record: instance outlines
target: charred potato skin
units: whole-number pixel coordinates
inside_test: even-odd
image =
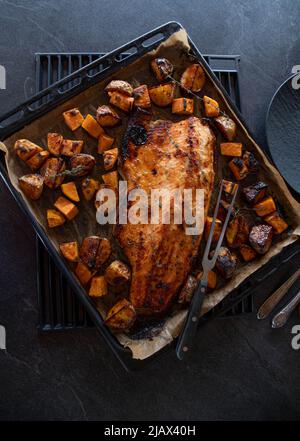
[[[90,173],[93,169],[96,163],[95,159],[92,155],[86,154],[76,154],[72,156],[70,160],[70,164],[71,170],[77,169],[78,167],[79,171],[76,174],[77,178],[78,177],[84,176]]]
[[[228,279],[232,278],[235,272],[237,266],[238,260],[236,254],[225,247],[221,247],[217,259],[216,263],[216,267],[218,271],[221,275],[223,278]]]
[[[160,57],[153,59],[150,63],[150,67],[157,80],[161,82],[166,80],[167,78],[173,74],[173,72],[174,68],[172,64],[168,59]]]
[[[18,179],[20,188],[24,192],[26,196],[33,200],[38,200],[42,194],[43,190],[44,183],[44,179],[41,175],[37,174],[27,174],[29,175],[25,175]]]
[[[250,204],[255,204],[262,200],[266,195],[268,187],[269,186],[265,183],[261,181],[247,187],[243,187],[242,194],[245,200]]]
[[[243,159],[248,169],[251,173],[256,172],[258,171],[259,167],[259,163],[256,159],[253,153],[248,151],[245,151],[243,155]]]
[[[249,241],[253,249],[259,254],[265,254],[269,249],[271,247],[273,235],[273,230],[272,226],[264,224],[259,224],[261,225],[257,225],[252,228],[249,237]]]
[[[106,105],[101,105],[103,106],[98,107],[96,115],[97,122],[101,125],[99,126],[108,127],[112,127],[121,123],[121,119],[119,115],[110,107]]]
[[[118,260],[114,260],[109,266],[106,270],[105,272],[105,276],[106,280],[110,285],[117,286],[123,284],[127,282],[131,279],[131,272],[127,265],[122,262]]]
[[[85,238],[84,238],[80,248],[79,256],[82,262],[90,269],[91,269],[95,268],[96,264],[96,258],[100,242],[100,237],[96,236],[90,236]]]
[[[248,175],[249,170],[242,158],[236,157],[229,162],[229,167],[233,174],[236,180],[239,181],[245,179]]]
[[[132,304],[126,299],[121,299],[108,311],[105,323],[108,327],[116,331],[123,331],[128,329],[132,326],[136,319],[136,312]]]

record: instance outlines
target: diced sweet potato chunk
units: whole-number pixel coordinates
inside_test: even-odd
[[[99,124],[104,127],[112,127],[120,123],[121,119],[117,113],[110,107],[106,105],[101,105],[103,106],[98,107],[96,117]]]
[[[264,254],[268,251],[271,246],[272,242],[273,232],[272,226],[268,225],[260,224],[262,225],[257,225],[252,228],[249,237],[249,241],[251,245],[255,250],[256,252],[260,254]]]
[[[156,58],[151,61],[150,66],[157,80],[161,82],[166,80],[170,75],[172,75],[174,68],[172,64],[168,59],[159,57],[161,58]]]
[[[231,278],[233,276],[236,269],[238,260],[236,254],[232,252],[227,248],[225,247],[221,247],[217,259],[216,263],[216,267],[219,272],[221,276],[227,279]]]
[[[81,140],[70,140],[64,139],[62,142],[62,148],[61,153],[62,155],[70,157],[74,155],[74,154],[78,154],[82,152],[84,142]]]
[[[225,143],[221,143],[220,146],[220,151],[222,155],[226,156],[241,157],[242,155],[242,144],[240,143],[227,142]]]
[[[165,107],[171,104],[174,98],[175,88],[175,84],[171,82],[155,86],[149,88],[149,94],[152,102],[158,106],[161,107]]]
[[[59,245],[60,250],[62,254],[68,261],[73,262],[77,261],[79,256],[78,251],[78,245],[77,241],[72,241],[74,242],[63,243]]]
[[[182,75],[180,82],[182,87],[193,92],[198,92],[203,88],[206,79],[204,70],[203,69],[199,64],[193,64],[189,66],[188,66]]]
[[[193,114],[194,110],[194,101],[193,99],[185,98],[177,98],[173,100],[172,105],[172,113],[174,114],[185,115],[189,115]]]
[[[217,242],[220,236],[222,229],[222,224],[221,220],[217,219],[216,220],[215,227],[214,229],[212,241],[215,242]],[[205,240],[208,240],[208,238],[211,228],[213,220],[213,218],[209,216],[206,219],[204,232]]]
[[[82,124],[82,128],[84,128],[92,137],[97,138],[102,134],[104,133],[104,130],[103,129],[93,117],[92,115],[88,114],[84,120]]]
[[[69,183],[62,184],[61,187],[63,194],[68,197],[68,198],[74,202],[79,202],[80,200],[76,186],[75,182],[67,182]]]
[[[79,211],[75,204],[74,204],[67,199],[63,197],[59,197],[54,204],[55,208],[61,212],[68,220],[72,220],[78,213]]]
[[[61,134],[57,133],[48,133],[47,138],[47,144],[49,152],[55,156],[59,156],[61,154],[63,137]]]
[[[133,88],[132,87],[128,82],[121,80],[112,80],[105,88],[106,91],[109,92],[118,92],[123,94],[124,95],[128,96],[132,96],[133,92]]]
[[[26,161],[26,163],[30,168],[31,170],[36,171],[42,167],[42,166],[49,157],[50,156],[48,151],[44,150],[43,150],[39,152]]]
[[[258,170],[259,166],[259,164],[254,155],[252,152],[246,151],[245,153],[244,151],[243,158],[244,162],[250,172],[254,172]]]
[[[274,212],[265,217],[265,221],[270,225],[272,226],[275,233],[276,234],[280,234],[288,228],[288,224],[285,221],[277,212]]]
[[[64,112],[63,115],[65,122],[69,128],[73,131],[74,131],[79,128],[82,124],[84,120],[84,119],[78,108],[74,108],[70,110]]]
[[[229,141],[233,141],[236,136],[236,131],[237,129],[236,124],[232,119],[227,116],[223,116],[221,115],[214,119],[215,123],[217,127],[225,138]]]
[[[242,244],[247,243],[250,230],[250,224],[248,219],[246,216],[238,215],[231,220],[228,225],[226,232],[226,238],[228,245],[232,248],[239,248]]]
[[[270,196],[262,200],[253,206],[254,210],[255,210],[257,215],[261,217],[267,216],[269,214],[275,211],[276,211],[276,205],[273,198]]]
[[[44,178],[44,182],[50,189],[54,189],[61,185],[64,179],[64,175],[62,173],[65,171],[66,167],[64,160],[60,158],[48,158],[44,164],[41,169],[41,173]]]
[[[226,236],[227,244],[231,247],[232,247],[236,238],[238,231],[239,226],[239,222],[238,217],[236,217],[232,219],[228,224],[225,235]]]
[[[65,217],[58,211],[54,209],[48,209],[47,212],[47,218],[48,226],[51,228],[58,227],[56,226],[61,226],[65,221]]]
[[[224,200],[221,200],[220,203],[218,212],[217,217],[219,219],[223,222],[225,221],[230,203]],[[236,212],[235,208],[233,206],[232,208],[231,217],[235,216]]]
[[[238,186],[238,184],[227,180],[223,180],[223,191],[227,194],[232,196],[235,192]]]
[[[219,105],[217,101],[207,96],[203,96],[205,115],[208,117],[218,117],[220,112]]]
[[[253,248],[246,244],[243,244],[239,249],[239,250],[244,261],[247,262],[252,261],[257,255],[256,251]]]
[[[143,108],[147,108],[151,107],[151,102],[149,93],[147,85],[142,85],[134,89],[133,93],[134,101],[134,105],[137,107]]]
[[[29,175],[25,175],[18,179],[20,187],[25,194],[25,195],[29,197],[30,199],[35,200],[39,199],[43,191],[44,178],[41,175],[37,174],[27,174]]]
[[[131,277],[131,272],[127,265],[122,262],[118,260],[114,260],[108,267],[105,272],[105,278],[108,283],[116,286],[125,283],[129,281]]]
[[[111,254],[112,249],[111,246],[110,241],[106,238],[100,238],[100,241],[96,257],[96,265],[97,269],[99,267],[106,262]]]
[[[82,192],[85,199],[85,200],[90,201],[94,196],[99,187],[99,182],[91,178],[87,177],[82,181],[81,186]]]
[[[265,182],[260,181],[256,183],[247,187],[243,188],[242,193],[247,202],[251,204],[254,204],[262,200],[265,196],[267,191],[268,186]]]
[[[110,98],[110,99],[109,103],[117,107],[127,113],[131,111],[134,103],[134,98],[123,94],[118,92],[109,92],[108,94]]]
[[[101,134],[98,140],[98,153],[102,153],[106,150],[110,149],[114,143],[114,138],[106,134]]]
[[[136,313],[134,308],[132,304],[126,299],[121,299],[108,311],[107,316],[105,322],[106,325],[111,328],[118,331],[123,331],[130,328],[133,324],[136,318]]]
[[[84,154],[80,153],[82,154],[76,154],[71,157],[70,161],[70,165],[71,169],[74,174],[74,176],[78,177],[83,176],[91,172],[92,172],[96,162],[94,157],[88,154]]]
[[[105,276],[97,276],[99,277],[94,277],[92,278],[90,287],[89,292],[89,296],[94,297],[102,297],[107,295],[108,291],[107,287],[107,283],[104,277]]]
[[[106,184],[113,188],[117,188],[118,186],[118,175],[117,171],[115,171],[102,175],[102,178],[105,184]]]
[[[82,285],[87,285],[94,273],[90,271],[88,267],[83,263],[82,262],[78,262],[77,267],[76,265],[75,273]]]
[[[82,262],[90,269],[95,267],[96,265],[96,259],[99,246],[100,242],[100,237],[96,236],[91,236],[84,238],[80,248],[80,252],[79,255]]]
[[[243,179],[247,176],[249,171],[246,165],[243,160],[244,159],[238,158],[233,158],[229,163],[229,167],[233,174],[236,180],[238,180],[238,181]]]
[[[14,147],[14,151],[17,155],[18,157],[24,161],[28,160],[37,153],[43,151],[43,149],[39,146],[26,139],[20,139],[15,142]]]
[[[118,148],[114,148],[106,151],[103,153],[104,164],[104,168],[105,170],[109,170],[113,168],[117,161],[118,157]]]

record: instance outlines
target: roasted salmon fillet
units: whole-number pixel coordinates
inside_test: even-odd
[[[135,188],[141,188],[149,194],[151,189],[203,189],[205,193],[204,204],[204,214],[206,218],[214,182],[214,154],[215,138],[209,126],[198,118],[192,117],[178,122],[173,122],[166,120],[133,120],[129,125],[123,148],[123,160],[120,167],[120,173],[127,182],[128,190]],[[156,225],[126,224],[116,226],[115,235],[131,265],[132,271],[132,277],[130,289],[130,300],[140,315],[148,315],[162,313],[169,307],[184,283],[191,269],[192,261],[198,251],[201,240],[201,235],[187,235],[183,225],[178,225],[173,223],[168,225],[160,223]]]

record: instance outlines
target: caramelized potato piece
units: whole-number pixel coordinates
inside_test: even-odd
[[[186,68],[186,69],[182,75],[181,78],[180,82],[182,87],[193,92],[198,92],[203,88],[206,79],[204,70],[203,69],[199,64],[193,64]]]
[[[253,206],[254,210],[255,210],[257,215],[261,217],[267,216],[269,214],[275,211],[276,211],[276,205],[273,198],[270,196],[262,200]]]
[[[256,251],[253,248],[246,244],[242,244],[239,250],[242,257],[245,262],[249,262],[253,260],[254,260],[257,255]]]
[[[234,158],[228,163],[229,167],[233,174],[236,180],[238,180],[238,181],[243,179],[247,176],[249,171],[246,165],[243,160],[244,159],[238,158]]]
[[[238,186],[238,184],[227,180],[223,180],[223,191],[227,194],[232,196],[235,192]]]
[[[248,203],[253,204],[257,203],[262,200],[265,196],[268,188],[267,184],[261,181],[247,187],[243,188],[242,192],[243,196],[246,200]]]
[[[100,241],[96,257],[96,267],[99,267],[107,261],[111,254],[111,250],[112,252],[110,241],[106,238],[100,238]]]
[[[203,99],[204,105],[204,109],[206,117],[218,117],[220,112],[220,110],[219,105],[217,101],[207,96],[204,96]]]
[[[70,157],[74,155],[74,154],[78,154],[82,152],[84,142],[81,140],[70,140],[64,139],[62,142],[62,148],[61,153],[62,155]]]
[[[171,82],[151,87],[149,90],[149,94],[152,102],[158,106],[161,107],[165,107],[171,104],[174,98],[175,88],[175,84]]]
[[[44,179],[41,175],[37,174],[27,174],[29,175],[25,175],[18,179],[19,185],[21,189],[25,194],[28,197],[33,200],[35,200],[39,199],[43,191]]]
[[[64,216],[58,211],[54,209],[48,209],[47,212],[47,218],[48,226],[51,228],[58,227],[56,226],[61,226],[65,221],[66,220]]]
[[[61,153],[62,147],[63,137],[61,134],[55,133],[48,133],[47,138],[47,143],[48,149],[51,154],[55,156],[59,156]]]
[[[227,116],[218,116],[218,117],[214,119],[215,123],[217,127],[225,138],[229,141],[233,141],[236,136],[236,131],[237,129],[236,124],[232,119]]]
[[[26,139],[20,139],[15,142],[14,147],[14,151],[19,158],[24,161],[28,161],[31,157],[40,152],[44,150],[39,146]]]
[[[102,153],[106,150],[110,149],[114,143],[114,138],[106,134],[101,134],[98,140],[98,153],[100,154]]]
[[[259,164],[254,155],[252,152],[246,151],[245,153],[244,151],[243,158],[244,162],[249,170],[250,172],[254,172],[258,170],[259,166]]]
[[[73,108],[73,109],[63,112],[63,115],[65,122],[69,128],[73,131],[74,131],[79,128],[82,124],[84,120],[84,119],[78,108]]]
[[[110,98],[110,99],[109,103],[117,107],[127,113],[131,111],[134,103],[134,98],[130,97],[118,92],[109,92],[108,94]]]
[[[189,115],[193,114],[194,110],[194,101],[193,99],[185,98],[178,98],[173,100],[172,105],[172,113],[174,114],[185,115]]]
[[[198,280],[193,276],[189,275],[186,280],[179,294],[178,301],[178,303],[189,303],[192,299],[195,290],[198,284]]]
[[[270,225],[272,226],[275,234],[280,234],[288,228],[288,224],[285,221],[277,212],[273,212],[263,219]]]
[[[91,281],[90,289],[89,290],[89,296],[94,297],[102,297],[107,295],[108,291],[107,287],[107,283],[104,277],[105,276],[100,276],[96,277],[93,277]]]
[[[59,245],[60,250],[65,259],[71,262],[73,262],[77,261],[79,256],[78,251],[78,245],[77,241],[72,241],[74,242],[63,243]]]
[[[158,81],[161,82],[167,79],[168,77],[169,76],[173,74],[174,69],[172,64],[168,59],[164,58],[156,58],[151,61],[150,65],[151,69],[155,76]]]
[[[252,228],[249,237],[249,241],[251,245],[257,253],[261,254],[265,254],[269,249],[270,248],[272,243],[273,231],[272,226],[268,225],[260,224],[262,225],[257,225]]]
[[[70,165],[71,169],[77,177],[80,177],[92,172],[96,162],[94,157],[92,155],[86,154],[77,154],[73,156],[72,156],[70,160]]]
[[[105,184],[106,184],[113,188],[117,188],[118,186],[118,175],[117,171],[115,171],[102,175],[102,178]]]
[[[113,148],[115,149],[108,150],[103,153],[104,163],[104,169],[108,171],[109,170],[113,168],[117,161],[118,157],[118,148]]]
[[[74,204],[67,199],[63,197],[59,197],[54,204],[55,208],[63,214],[68,220],[72,220],[78,213],[79,211],[75,204]]]
[[[134,308],[132,304],[126,299],[121,299],[108,311],[107,316],[105,322],[106,325],[111,328],[118,331],[123,331],[130,328],[133,324],[136,318],[136,313]]]
[[[112,127],[120,123],[121,119],[117,113],[110,107],[106,105],[103,105],[99,107],[98,106],[96,118],[98,123],[102,126],[105,127]]]
[[[122,262],[118,260],[115,260],[108,266],[105,272],[105,278],[108,283],[115,286],[122,284],[123,284],[129,281],[131,277],[131,272],[127,265]]]
[[[226,237],[228,245],[232,248],[239,248],[242,244],[247,243],[250,230],[250,226],[249,221],[245,216],[239,215],[232,219],[229,223],[226,232]]]
[[[66,168],[64,160],[60,158],[48,158],[41,169],[41,173],[44,178],[44,182],[50,189],[54,189],[61,185],[64,179],[64,175],[60,175],[65,171]]]
[[[95,193],[99,188],[99,182],[91,178],[87,177],[82,181],[81,186],[82,192],[85,199],[85,200],[90,201],[93,197],[95,194]]]
[[[217,275],[213,270],[209,271],[208,276],[207,287],[209,291],[210,291],[214,290],[217,284]],[[199,280],[202,278],[203,272],[200,272],[197,278]]]
[[[242,155],[242,144],[240,143],[235,143],[227,142],[225,143],[221,143],[220,145],[220,149],[221,155],[226,156],[241,157]]]
[[[228,209],[230,205],[229,203],[221,199],[217,216],[218,220],[219,219],[223,222],[225,221],[227,214]],[[236,211],[234,207],[233,206],[231,213],[231,217],[234,217],[236,213]]]
[[[112,80],[105,88],[106,91],[109,92],[117,92],[127,96],[132,96],[133,92],[133,88],[132,87],[128,82],[121,80]]]
[[[239,227],[239,221],[238,217],[234,217],[228,224],[225,235],[226,236],[227,244],[231,247],[233,247],[238,231]]]
[[[68,197],[71,201],[75,202],[79,202],[80,200],[76,186],[75,182],[67,182],[69,183],[62,184],[61,187],[63,194]]]
[[[100,237],[98,236],[90,236],[85,238],[84,238],[82,243],[80,249],[79,255],[81,260],[87,267],[91,269],[95,267],[96,265],[96,259],[99,246],[100,242]]]
[[[84,120],[82,124],[82,128],[84,128],[89,134],[91,136],[95,138],[98,138],[102,133],[103,135],[104,131],[103,129],[94,118],[92,115],[88,114]]]
[[[48,151],[44,150],[41,150],[43,151],[37,153],[29,159],[26,162],[26,163],[30,168],[31,170],[36,171],[42,167],[42,166],[49,157],[50,155]]]
[[[216,263],[216,267],[219,272],[221,276],[227,279],[231,278],[233,276],[237,266],[237,262],[238,262],[236,254],[232,252],[227,248],[225,247],[221,247],[217,259]]]
[[[213,236],[212,240],[213,242],[217,242],[220,236],[222,229],[222,224],[221,220],[217,219],[216,220]],[[210,231],[213,220],[213,218],[209,216],[206,219],[204,233],[205,239],[207,242]]]
[[[82,285],[87,285],[90,280],[93,276],[94,273],[89,270],[87,266],[83,263],[82,262],[78,262],[77,267],[76,265],[75,273],[77,277]]]
[[[142,85],[134,89],[133,93],[134,101],[134,106],[142,108],[146,108],[146,109],[151,107],[151,102],[147,85]]]

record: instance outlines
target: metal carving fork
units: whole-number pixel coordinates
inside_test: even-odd
[[[202,277],[194,293],[184,327],[178,339],[176,350],[177,357],[181,360],[184,358],[184,354],[190,349],[197,330],[198,322],[203,300],[207,290],[208,276],[209,272],[214,268],[223,240],[225,233],[232,211],[238,190],[238,186],[236,183],[232,197],[231,202],[227,210],[226,220],[223,224],[222,230],[212,257],[210,257],[211,245],[221,198],[224,187],[224,181],[222,180],[214,212],[213,220],[204,253],[202,261],[203,272]]]

